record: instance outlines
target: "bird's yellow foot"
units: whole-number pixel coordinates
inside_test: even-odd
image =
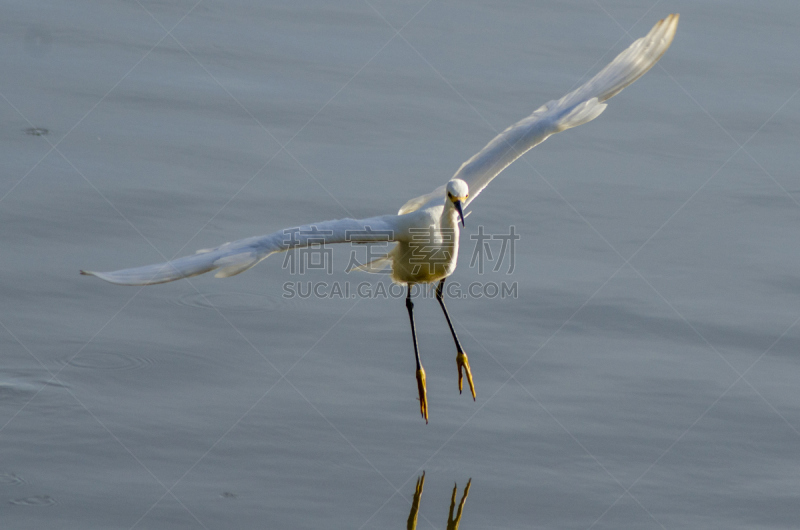
[[[462,368],[466,373],[467,380],[474,400],[476,399],[476,394],[468,360],[467,355],[463,351],[459,351],[457,355],[458,375],[458,380],[459,392],[461,393],[463,386],[463,377]]]
[[[426,384],[426,380],[424,368],[420,367],[416,372],[416,377],[418,385],[419,399],[420,403],[421,413],[427,424],[428,422],[428,409],[427,405]]]

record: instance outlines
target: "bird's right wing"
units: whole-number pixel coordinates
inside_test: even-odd
[[[267,235],[253,237],[227,243],[215,248],[200,250],[195,254],[164,263],[108,272],[81,271],[82,274],[95,276],[111,283],[126,285],[148,285],[168,282],[201,274],[218,269],[216,277],[229,277],[248,270],[273,253],[315,245],[350,242],[359,243],[394,241],[404,233],[395,216],[390,215],[364,219],[343,219],[323,222],[286,229]]]
[[[646,36],[637,40],[585,84],[557,100],[551,101],[534,111],[531,115],[511,126],[501,133],[479,152],[462,164],[453,177],[464,180],[468,184],[470,196],[466,204],[471,203],[490,181],[523,154],[546,139],[551,135],[588,122],[600,115],[607,108],[604,102],[632,83],[654,66],[669,47],[674,37],[679,18],[679,14],[671,14],[657,23]],[[430,193],[408,201],[401,209],[399,213],[407,213],[442,201],[445,193],[443,186]]]

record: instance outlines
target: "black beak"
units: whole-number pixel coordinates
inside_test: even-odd
[[[465,225],[464,216],[462,208],[462,203],[460,200],[456,200],[454,204],[460,216],[461,222],[463,228]]]

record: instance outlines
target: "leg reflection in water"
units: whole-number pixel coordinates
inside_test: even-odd
[[[471,478],[470,478],[464,490],[464,492],[458,507],[455,519],[453,516],[453,511],[455,507],[457,488],[457,484],[454,484],[447,526],[447,530],[458,530],[464,505],[468,495],[471,483]]]
[[[454,518],[454,514],[457,491],[457,483],[454,487],[452,495],[447,525],[447,530],[458,530],[463,512],[464,505],[468,495],[471,484],[471,479],[469,479],[464,491]],[[425,478],[425,471],[417,480],[415,493],[407,522],[407,530],[416,530],[420,504]]]
[[[407,523],[407,530],[416,530],[418,516],[421,496],[423,489],[425,477],[425,473],[424,470],[422,474],[417,480],[415,493]]]

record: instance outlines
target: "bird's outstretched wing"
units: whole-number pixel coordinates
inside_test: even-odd
[[[550,101],[522,120],[506,129],[479,152],[462,164],[453,177],[467,181],[470,195],[467,205],[502,171],[523,154],[546,139],[551,135],[588,122],[600,115],[606,108],[605,101],[618,93],[653,67],[670,46],[677,29],[679,14],[671,14],[657,23],[646,36],[637,40],[585,84],[557,100]],[[401,215],[443,201],[445,191],[443,186],[430,193],[408,201],[400,210]]]
[[[397,216],[390,215],[358,220],[346,219],[327,221],[286,229],[267,235],[253,237],[227,243],[215,248],[200,250],[196,254],[163,263],[109,272],[80,271],[82,275],[91,275],[112,283],[123,285],[148,285],[168,282],[201,274],[218,269],[215,277],[229,277],[249,269],[273,253],[314,245],[350,242],[363,243],[385,241],[395,241],[404,233],[397,223]]]

